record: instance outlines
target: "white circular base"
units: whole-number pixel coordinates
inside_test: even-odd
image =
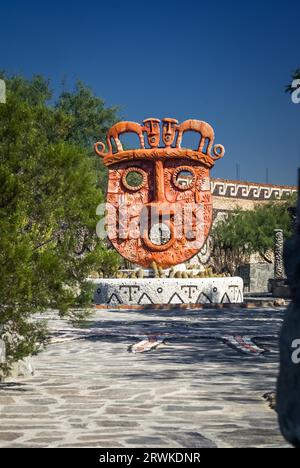
[[[112,306],[129,305],[152,305],[187,304],[202,304],[243,303],[243,280],[239,277],[223,277],[221,278],[196,278],[192,279],[176,278],[154,278],[132,279],[94,279],[95,288],[94,303],[97,305],[108,305]]]

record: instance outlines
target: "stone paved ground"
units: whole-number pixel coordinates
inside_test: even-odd
[[[71,328],[66,321],[51,319],[53,342],[43,353],[33,359],[36,371],[34,377],[0,384],[0,447],[159,447],[182,448],[215,447],[288,447],[279,432],[276,415],[261,396],[266,392],[274,390],[278,360],[277,337],[284,310],[274,309],[236,309],[165,312],[161,311],[128,312],[99,311],[86,323],[85,328]],[[267,349],[264,355],[242,355],[222,342],[221,336],[232,333],[247,334],[254,337],[257,344]],[[165,337],[166,345],[149,353],[135,354],[128,352],[128,346],[139,341],[147,332]]]

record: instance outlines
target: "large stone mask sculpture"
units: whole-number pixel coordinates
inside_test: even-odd
[[[220,144],[213,147],[214,131],[209,124],[196,120],[188,120],[180,124],[176,119],[167,118],[163,119],[162,139],[165,147],[158,147],[160,139],[160,122],[157,118],[145,119],[142,125],[132,122],[118,122],[107,133],[107,153],[102,142],[95,143],[95,152],[103,158],[104,164],[109,168],[109,177],[107,191],[107,205],[106,226],[107,234],[116,250],[129,261],[148,268],[153,261],[164,269],[183,262],[194,256],[202,247],[209,233],[212,221],[212,206],[210,186],[210,171],[215,161],[224,155],[225,150]],[[141,148],[137,149],[124,150],[118,135],[132,131],[138,135]],[[181,148],[183,135],[187,131],[199,132],[199,145],[197,150]],[[146,134],[149,147],[145,147],[144,133]],[[118,151],[113,153],[112,138]],[[177,132],[177,138],[175,148],[173,144]]]

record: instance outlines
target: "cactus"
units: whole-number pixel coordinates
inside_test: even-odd
[[[161,278],[165,278],[165,276],[166,276],[164,271],[162,267],[160,266],[158,267],[159,277]]]
[[[156,262],[154,261],[153,261],[150,266],[151,266],[152,270],[153,270],[153,274],[155,278],[159,278],[159,273]]]
[[[169,272],[169,278],[174,278],[175,274],[174,266],[173,268],[172,266]]]
[[[137,272],[137,277],[140,278],[144,278],[144,270],[140,268]]]

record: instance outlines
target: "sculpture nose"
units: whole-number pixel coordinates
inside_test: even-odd
[[[154,132],[154,127],[152,122],[150,122],[150,134],[153,134]]]
[[[175,241],[175,236],[172,216],[175,212],[174,207],[166,200],[165,195],[164,170],[163,162],[157,159],[154,163],[154,193],[153,200],[144,207],[141,226],[142,238],[144,243],[150,251],[163,252],[172,246]],[[167,239],[163,239],[164,235],[167,231]]]
[[[155,169],[154,167],[155,173],[155,183],[154,202],[157,203],[164,203],[165,201],[164,180],[164,169],[162,161],[158,160],[159,161],[155,161]]]
[[[175,211],[173,205],[171,205],[167,202],[163,203],[159,203],[153,202],[147,205],[151,210],[153,217],[157,217],[161,218],[165,217],[169,217],[175,214]]]
[[[174,214],[174,210],[166,199],[165,195],[164,172],[163,161],[157,160],[154,164],[154,196],[152,201],[148,205],[147,203],[148,208],[150,207],[154,215],[162,216],[166,216]]]

